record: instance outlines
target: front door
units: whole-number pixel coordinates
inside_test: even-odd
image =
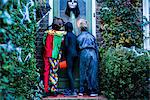
[[[95,9],[95,0],[69,0],[71,1],[76,1],[78,2],[78,6],[80,13],[78,17],[76,18],[72,16],[69,17],[69,16],[65,14],[65,13],[67,6],[67,2],[68,0],[49,0],[50,5],[52,9],[51,10],[51,11],[49,15],[49,26],[52,22],[53,17],[57,17],[64,18],[62,19],[66,22],[72,22],[74,28],[73,33],[74,31],[74,34],[78,35],[80,32],[77,27],[76,22],[81,18],[86,19],[89,23],[89,32],[91,32],[95,37],[96,35],[96,26]],[[60,70],[59,73],[59,88],[67,88],[68,86],[68,80],[66,70]],[[77,65],[74,66],[76,67],[74,71],[75,73],[74,72],[75,78],[75,87],[78,88],[79,86],[79,66]]]

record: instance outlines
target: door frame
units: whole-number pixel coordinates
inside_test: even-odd
[[[144,34],[143,32],[144,38],[143,36],[144,45],[144,49],[149,50],[150,50],[150,33],[149,24],[148,24],[144,26],[143,25]],[[149,3],[150,1],[148,0],[143,0],[143,16],[145,16],[148,22],[150,20],[149,17],[149,13],[150,7]],[[142,21],[145,22],[145,20]]]
[[[91,25],[91,29],[89,30],[92,30],[92,34],[96,37],[96,0],[91,0],[92,2],[92,4],[91,3],[87,3],[92,5],[89,5],[93,8],[92,9],[91,14],[86,15],[88,18],[89,16],[93,19],[90,20],[92,20],[90,24]],[[51,10],[49,14],[48,25],[50,26],[52,23],[54,15],[58,15],[59,17],[58,13],[59,15],[58,10],[59,8],[60,10],[59,6],[55,9],[55,13],[54,10],[54,6],[60,5],[59,4],[59,2],[60,0],[55,1],[57,0],[49,0],[49,3],[51,7]],[[88,12],[88,9],[86,9],[87,11],[85,12]]]
[[[49,4],[51,8],[51,10],[49,14],[48,23],[49,27],[52,23],[53,21],[53,7],[54,9],[53,4],[53,0],[49,0]]]

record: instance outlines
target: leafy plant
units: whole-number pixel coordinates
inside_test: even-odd
[[[140,10],[142,2],[142,0],[97,0],[101,3],[100,16],[100,30],[106,46],[106,48],[113,47],[123,46],[128,47],[134,46],[138,47],[142,47],[143,38],[142,21],[142,16]]]
[[[36,13],[37,15],[36,16],[38,20],[42,18],[48,11],[50,11],[51,8],[49,4],[48,0],[38,0],[36,1],[37,7]]]
[[[36,30],[37,28],[34,10],[36,9],[35,7],[35,3],[31,0],[18,0],[18,3],[14,0],[1,0],[0,3],[0,55],[0,77],[1,75],[0,82],[0,96],[2,99],[11,100],[20,99],[18,100],[31,99],[40,99],[41,97],[41,90],[39,84],[40,80],[39,78],[40,76],[38,72],[38,68],[36,68],[36,60],[35,55],[36,51],[35,42]]]
[[[108,97],[110,99],[143,99],[148,99],[148,77],[149,79],[148,73],[150,66],[150,57],[148,51],[147,51],[140,49],[138,51],[133,48],[134,49],[128,49],[134,46],[137,47],[141,48],[143,45],[143,31],[142,27],[150,22],[146,22],[142,23],[143,18],[142,15],[141,10],[142,4],[142,0],[97,0],[97,3],[101,4],[100,9],[100,30],[102,38],[103,38],[102,45],[99,49],[101,59],[100,64],[100,81],[101,81],[100,85],[102,93]],[[127,48],[124,47],[129,47]]]
[[[118,48],[109,48],[103,56],[103,58],[101,64],[102,64],[101,67],[100,72],[101,70],[101,79],[100,77],[101,85],[101,90],[102,90],[104,95],[105,95],[110,99],[143,99],[148,100],[149,91],[148,87],[148,83],[150,66],[150,52],[146,51],[147,50],[138,49],[138,50],[126,48],[125,47],[122,47]]]

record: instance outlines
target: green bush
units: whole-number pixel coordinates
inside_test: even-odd
[[[101,4],[100,9],[100,29],[99,29],[102,35],[103,41],[104,39],[103,46],[105,43],[106,48],[113,47],[123,46],[128,47],[134,46],[138,47],[142,47],[143,37],[142,20],[142,12],[141,14],[140,9],[142,6],[142,0],[96,0]]]
[[[121,48],[109,48],[103,56],[101,63],[101,69],[100,67],[101,75],[101,79],[100,77],[101,85],[100,83],[101,91],[103,91],[104,95],[110,99],[114,98],[117,99],[148,99],[148,82],[150,66],[150,52],[146,51],[140,49],[136,51],[136,50],[131,49],[123,47],[119,47]]]
[[[37,26],[34,14],[35,5],[32,6],[33,2],[31,2],[33,0],[20,0],[20,3],[15,1],[16,0],[1,0],[0,3],[0,55],[0,77],[1,75],[0,82],[0,99],[11,100],[21,100],[30,99],[41,98],[40,91],[41,91],[38,86],[39,84],[39,78],[40,76],[36,67],[36,59],[35,57],[36,49],[35,45],[36,31]],[[28,10],[24,7],[30,2],[28,6]],[[29,16],[30,20],[28,19],[27,18],[29,12]],[[26,12],[29,11],[28,13]]]

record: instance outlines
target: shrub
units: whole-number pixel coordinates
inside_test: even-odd
[[[102,37],[104,41],[103,43],[106,45],[106,48],[113,47],[123,46],[128,47],[134,46],[138,47],[142,47],[143,38],[142,21],[142,12],[141,14],[140,9],[142,6],[142,0],[96,0],[101,3],[100,10],[100,31],[102,35]]]
[[[0,98],[2,99],[9,100],[13,100],[17,99],[21,100],[30,99],[35,99],[36,97],[40,98],[41,97],[39,87],[37,87],[39,83],[39,75],[38,70],[36,67],[36,62],[35,55],[36,51],[35,49],[35,45],[36,27],[37,27],[35,18],[34,13],[35,5],[32,5],[35,3],[31,1],[33,0],[20,0],[17,2],[14,0],[1,0],[0,3],[0,55],[0,74],[1,78],[0,79]],[[26,8],[28,3],[28,11],[25,7],[26,5]],[[27,18],[29,15],[29,19]]]
[[[148,81],[149,75],[148,71],[150,70],[150,52],[138,49],[139,52],[135,52],[137,51],[132,49],[121,47],[119,48],[109,48],[103,56],[103,58],[101,64],[102,64],[101,67],[100,72],[101,70],[101,79],[100,77],[101,85],[101,91],[103,91],[104,95],[111,99],[134,99],[148,99]]]

